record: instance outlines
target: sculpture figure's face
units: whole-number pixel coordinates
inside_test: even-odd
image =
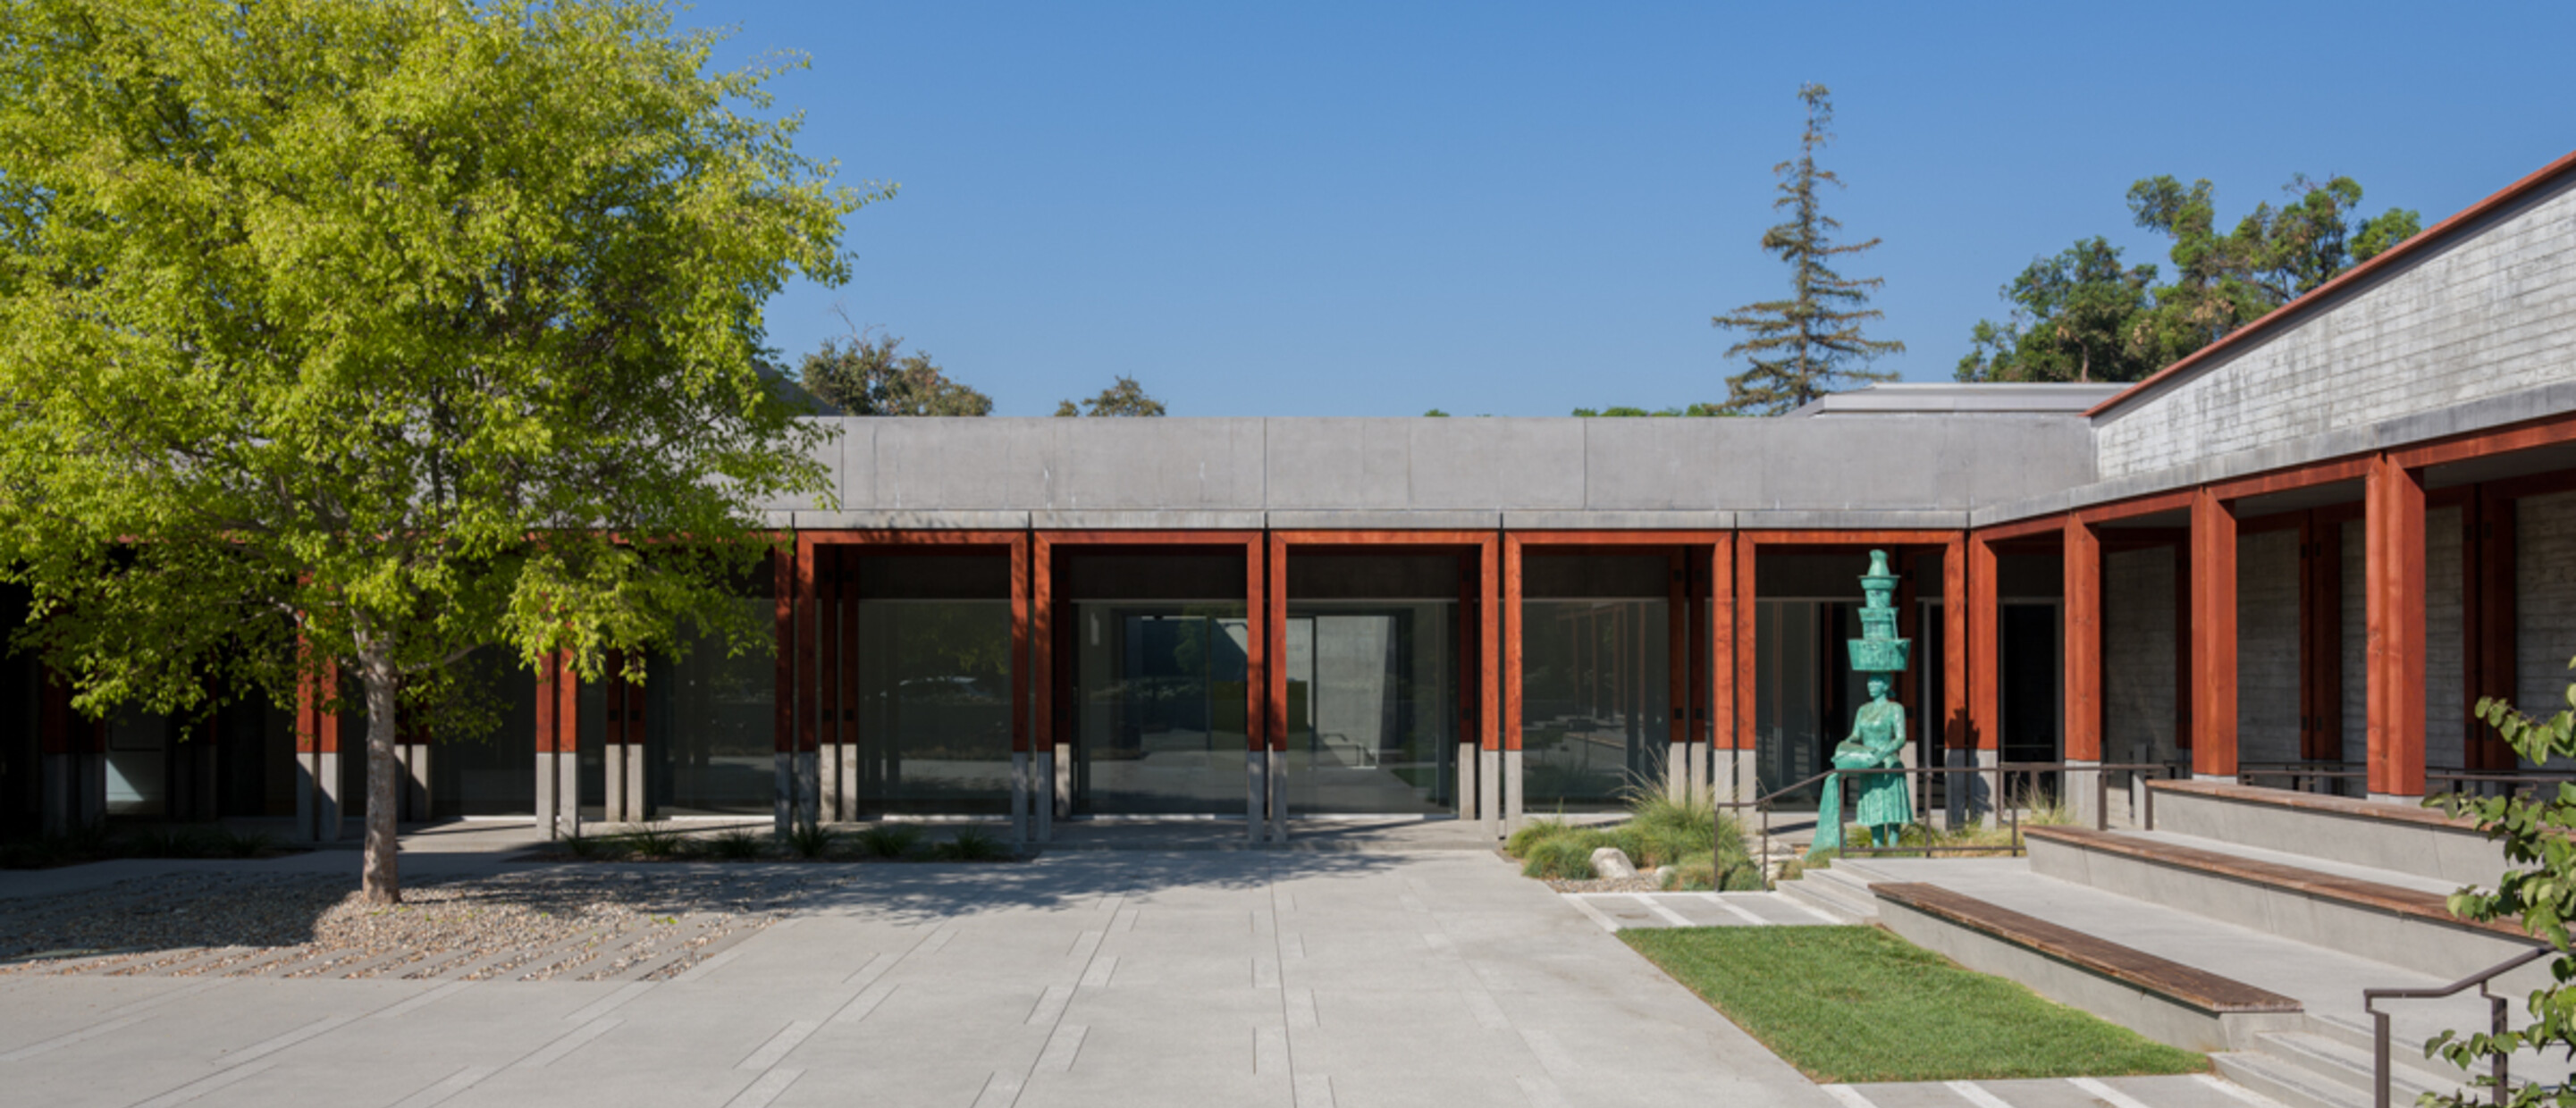
[[[1874,674],[1868,678],[1866,686],[1869,694],[1873,699],[1882,698],[1889,695],[1892,685],[1890,678],[1883,674]]]

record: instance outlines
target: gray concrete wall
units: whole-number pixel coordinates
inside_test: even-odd
[[[2425,592],[2426,642],[2425,736],[2426,766],[2460,768],[2465,763],[2465,638],[2463,536],[2462,511],[2454,506],[2426,512]]]
[[[2261,341],[2118,408],[2098,421],[2099,469],[2105,480],[2152,473],[2227,455],[2509,395],[2576,378],[2576,251],[2576,177],[2489,218],[2486,224],[2322,305]]]
[[[838,491],[838,511],[805,500],[766,505],[798,527],[1370,527],[1409,528],[1963,526],[1972,507],[2034,496],[2091,480],[2091,428],[2081,419],[2063,415],[1881,415],[1830,420],[1784,418],[1674,419],[1198,419],[838,419],[821,455]]]
[[[2350,521],[2341,526],[2342,570],[2341,680],[2343,760],[2358,768],[2368,763],[2366,533],[2362,521]],[[2360,784],[2347,782],[2345,787],[2352,796],[2364,791]]]
[[[2576,675],[2567,667],[2576,654],[2576,492],[2525,498],[2517,503],[2516,614],[2517,708],[2544,715],[2566,707],[2566,689]]]
[[[2104,762],[2160,761],[2174,756],[2175,686],[2174,591],[2173,553],[2166,548],[2105,553],[2103,573],[2103,626]]]
[[[2286,529],[2241,536],[2238,542],[2238,751],[2241,762],[2275,762],[2299,759],[2299,530]]]

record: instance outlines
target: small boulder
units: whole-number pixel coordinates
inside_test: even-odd
[[[1631,859],[1620,848],[1605,846],[1595,850],[1589,858],[1596,877],[1602,879],[1624,879],[1637,877],[1637,871]]]

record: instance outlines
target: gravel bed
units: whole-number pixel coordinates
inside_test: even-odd
[[[693,952],[775,923],[805,893],[846,881],[813,873],[633,872],[586,868],[407,884],[402,905],[365,904],[346,877],[217,874],[129,881],[93,891],[0,904],[0,974],[79,973],[215,976],[239,974],[306,978],[446,976],[471,980],[605,979],[659,960],[648,980],[677,975],[696,961]]]
[[[1608,879],[1545,879],[1545,884],[1558,893],[1630,893],[1663,891],[1660,879],[1642,874],[1632,878]]]

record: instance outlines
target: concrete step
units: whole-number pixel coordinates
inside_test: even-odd
[[[2439,881],[2452,887],[2493,882],[2506,866],[2500,847],[2468,823],[2413,803],[2363,800],[2209,781],[2152,782],[2154,830],[2299,854],[2325,861],[2352,864]]]
[[[2099,832],[2081,828],[2041,827],[2026,832],[2031,871],[2142,901],[2179,907],[2210,918],[2422,972],[2447,981],[2473,974],[2532,949],[2538,943],[2511,924],[2471,922],[2450,915],[2444,900],[2454,887],[2434,878],[2167,832]],[[2547,982],[2546,968],[2534,965],[2507,980],[2519,993]]]
[[[2369,1103],[2375,1078],[2372,1051],[2332,1037],[2306,1032],[2287,1032],[2259,1036],[2256,1051],[2286,1066],[2302,1070],[2316,1087],[2348,1089],[2354,1103]],[[2392,1043],[2391,1103],[2412,1104],[2425,1092],[2456,1094],[2462,1090],[2461,1075],[2455,1074],[2448,1079],[2409,1063],[2409,1059],[2420,1060],[2415,1052]]]
[[[1869,892],[1868,885],[1886,878],[1862,864],[1845,859],[1836,861],[1830,868],[1804,870],[1799,878],[1779,883],[1776,891],[1842,918],[1861,923],[1875,922],[1879,915],[1877,898]]]
[[[2366,1093],[2329,1081],[2301,1066],[2258,1050],[2213,1053],[2210,1059],[2221,1076],[2290,1108],[2374,1108],[2374,1100]],[[2401,1102],[2392,1097],[2392,1103],[2413,1103],[2411,1098]]]

